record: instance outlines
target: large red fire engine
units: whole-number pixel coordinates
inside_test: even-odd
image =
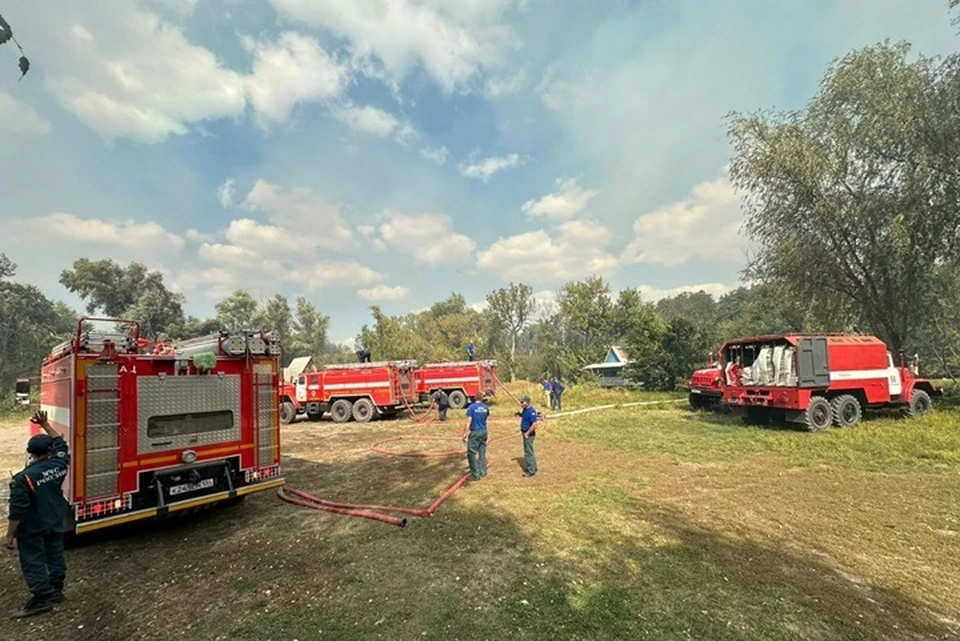
[[[899,407],[903,413],[912,416],[927,414],[932,410],[931,396],[940,393],[927,379],[917,378],[911,370],[895,363],[884,342],[872,336],[838,335],[801,335],[793,334],[734,340],[723,346],[720,359],[724,369],[723,401],[749,424],[762,424],[774,419],[800,423],[812,431],[821,431],[833,424],[839,427],[849,427],[860,423],[863,408]]]
[[[281,392],[281,404],[282,420],[285,424],[292,422],[297,413],[305,413],[310,419],[319,420],[325,411],[329,411],[335,423],[344,423],[352,418],[358,422],[367,422],[378,416],[393,416],[401,409],[418,401],[415,377],[416,362],[400,361],[327,365],[322,371],[301,373],[295,385],[284,385]]]
[[[482,393],[493,396],[496,392],[496,360],[482,360],[480,361],[471,361],[436,363],[423,365],[416,372],[417,390],[421,401],[431,400],[432,395],[441,390],[447,393],[451,409],[462,409],[468,405],[468,400]]]
[[[281,344],[258,332],[223,333],[159,348],[150,354],[139,353],[147,346],[136,323],[106,319],[81,319],[75,336],[57,347],[43,360],[41,378],[41,408],[70,445],[71,466],[63,488],[71,507],[68,528],[77,534],[230,499],[281,486],[277,389]],[[107,320],[105,331],[95,329]]]

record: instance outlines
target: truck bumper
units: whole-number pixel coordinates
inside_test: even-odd
[[[231,491],[227,491],[183,500],[171,503],[161,508],[149,508],[85,522],[76,525],[75,532],[79,534],[90,532],[117,525],[164,515],[168,513],[214,503],[242,496],[283,486],[286,481],[282,478],[243,486]]]

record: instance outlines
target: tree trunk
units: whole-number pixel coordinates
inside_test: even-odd
[[[515,383],[515,357],[517,336],[517,332],[512,332],[511,335],[510,365],[510,381]]]

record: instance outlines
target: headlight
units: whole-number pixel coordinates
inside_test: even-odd
[[[197,455],[195,451],[191,450],[187,450],[182,453],[181,458],[184,464],[190,464],[194,463],[197,459]]]

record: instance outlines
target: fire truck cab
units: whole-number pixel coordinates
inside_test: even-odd
[[[285,385],[281,397],[284,424],[291,422],[299,410],[312,420],[320,420],[325,412],[329,412],[336,423],[344,423],[352,419],[358,422],[368,422],[378,417],[392,417],[402,408],[418,401],[415,376],[416,362],[407,360],[327,365],[321,371],[302,373],[294,386]],[[293,397],[289,394],[293,386]]]
[[[723,396],[723,372],[722,367],[718,361],[709,367],[696,370],[684,386],[688,393],[688,399],[690,406],[695,409],[713,408],[722,404]]]
[[[277,394],[280,344],[262,332],[222,333],[144,353],[149,343],[139,338],[139,326],[126,320],[81,318],[76,335],[55,348],[43,361],[40,383],[41,408],[68,442],[72,461],[63,489],[71,508],[65,529],[79,534],[131,521],[160,516],[281,486],[278,405]]]
[[[417,388],[420,401],[429,401],[440,389],[447,394],[451,409],[463,409],[469,404],[469,400],[482,392],[486,395],[496,395],[496,360],[482,360],[478,361],[449,362],[425,364],[416,371]]]
[[[810,431],[822,431],[830,426],[851,427],[859,423],[865,408],[899,407],[905,415],[918,416],[932,412],[931,396],[941,394],[928,380],[916,377],[908,367],[896,364],[885,343],[873,336],[847,335],[810,335],[791,334],[734,340],[721,348],[721,363],[723,370],[723,402],[750,424],[764,424],[774,419],[800,423]]]

